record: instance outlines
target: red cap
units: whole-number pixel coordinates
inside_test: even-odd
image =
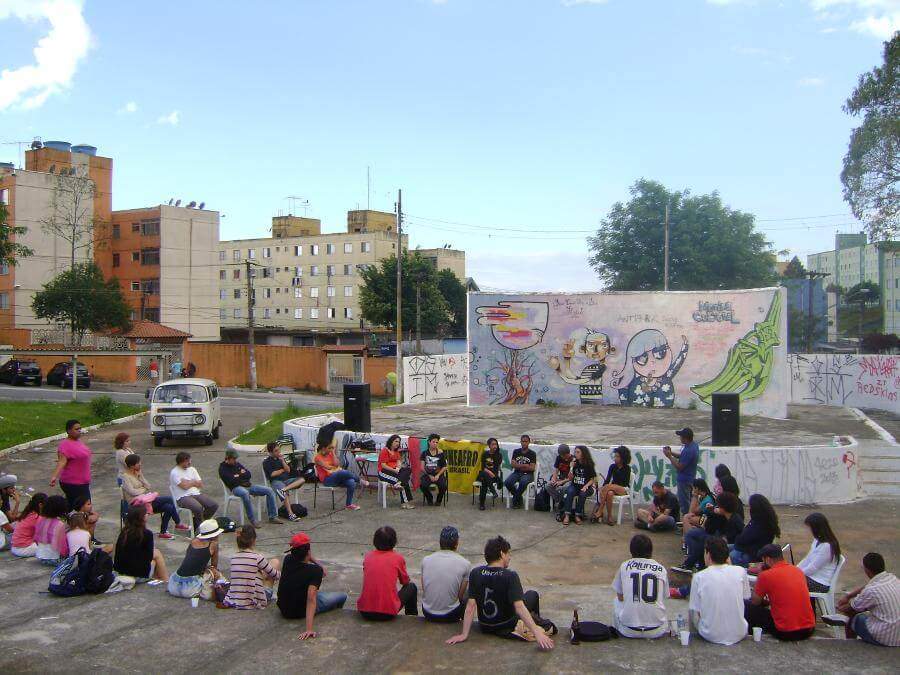
[[[310,539],[308,535],[302,532],[299,532],[293,536],[290,542],[291,548],[296,548],[301,546],[310,544]]]

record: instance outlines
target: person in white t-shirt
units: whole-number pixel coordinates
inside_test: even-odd
[[[705,543],[705,558],[706,568],[693,576],[690,591],[690,610],[693,624],[704,639],[710,642],[723,645],[733,645],[748,635],[748,625],[745,619],[745,600],[749,599],[751,594],[746,568],[728,563],[729,551],[726,540],[718,537],[708,537]]]
[[[170,472],[170,489],[177,505],[191,511],[195,530],[199,529],[199,523],[212,517],[218,509],[218,504],[209,497],[200,493],[203,484],[197,469],[191,466],[191,455],[186,452],[179,452],[176,456],[176,465]]]
[[[0,551],[4,551],[10,547],[11,537],[13,531],[13,527],[9,522],[9,520],[4,512],[0,509]]]
[[[458,554],[459,533],[456,527],[446,525],[440,533],[440,550],[425,557],[422,562],[422,580],[423,594],[422,607],[425,620],[449,623],[460,621],[463,617],[467,595],[468,577],[472,566],[467,559]]]
[[[636,638],[656,638],[668,634],[668,629],[664,599],[670,594],[666,568],[652,558],[653,545],[649,537],[638,533],[631,539],[630,548],[631,558],[622,563],[612,583],[615,593],[613,625],[623,637]]]

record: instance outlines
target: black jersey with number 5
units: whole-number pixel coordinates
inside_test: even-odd
[[[517,601],[523,600],[523,589],[517,573],[501,567],[480,566],[470,571],[468,588],[469,598],[476,600],[480,628],[485,632],[508,632],[514,629],[518,619],[513,605]]]

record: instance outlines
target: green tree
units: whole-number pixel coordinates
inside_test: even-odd
[[[25,235],[27,228],[20,226],[13,226],[8,223],[8,212],[6,206],[0,201],[0,265],[7,265],[12,266],[16,265],[18,259],[24,258],[32,255],[33,251],[26,246],[16,243],[14,240],[17,235]]]
[[[878,284],[871,281],[865,281],[851,287],[844,295],[843,299],[846,304],[879,304],[881,297],[881,290]]]
[[[465,286],[451,269],[442,269],[437,274],[437,285],[440,292],[447,303],[451,316],[450,330],[453,336],[465,336],[467,324],[467,295]]]
[[[866,281],[855,285],[846,291],[841,298],[841,303],[838,308],[838,329],[841,334],[860,338],[868,333],[881,331],[883,326],[884,312],[881,303],[881,291],[878,285],[870,281]]]
[[[884,64],[861,76],[856,88],[844,105],[844,111],[853,116],[862,116],[862,124],[852,131],[847,152],[844,158],[841,176],[844,197],[856,217],[866,223],[871,239],[877,241],[894,237],[900,228],[900,30],[884,46]]]
[[[437,284],[437,274],[432,263],[415,252],[403,252],[402,273],[402,328],[408,334],[416,328],[417,284],[419,288],[419,304],[422,334],[434,334],[443,335],[449,332],[452,320],[452,316],[447,302],[441,294]],[[392,256],[360,272],[363,282],[360,292],[360,306],[363,318],[374,325],[396,328],[396,256]]]
[[[609,290],[661,290],[663,286],[664,254],[664,217],[666,204],[669,208],[670,236],[670,290],[689,290],[747,288],[765,286],[775,282],[775,256],[764,236],[755,229],[753,215],[724,206],[718,194],[694,196],[687,191],[669,191],[659,182],[641,179],[630,188],[631,197],[627,203],[617,202],[602,222],[596,236],[588,238],[589,262]]]
[[[818,343],[824,341],[827,337],[827,329],[825,324],[815,316],[811,326],[807,313],[793,308],[789,310],[788,319],[789,351],[797,353],[806,353],[808,344],[814,347]]]
[[[114,278],[105,280],[99,267],[93,262],[76,264],[47,283],[34,296],[32,307],[37,317],[57,322],[66,322],[70,327],[74,347],[79,347],[86,331],[94,332],[111,329],[127,329],[130,325],[130,308],[123,297],[118,281]]]
[[[806,277],[806,270],[799,258],[795,255],[788,264],[781,276],[786,279],[801,279]]]

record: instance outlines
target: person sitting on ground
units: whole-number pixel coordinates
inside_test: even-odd
[[[809,552],[797,565],[806,577],[810,592],[826,593],[831,589],[829,585],[839,563],[841,555],[841,547],[825,515],[818,512],[810,513],[803,522],[811,532],[813,539]]]
[[[369,551],[365,556],[363,562],[363,588],[357,603],[357,608],[363,618],[371,620],[389,620],[395,618],[402,607],[406,615],[414,616],[418,615],[417,600],[418,590],[415,584],[411,582],[403,556],[393,550],[397,543],[397,533],[391,526],[384,526],[376,530],[373,539],[374,550]],[[401,587],[397,589],[398,582]]]
[[[427,441],[427,448],[421,455],[420,460],[423,466],[423,472],[420,478],[420,486],[427,505],[441,505],[444,501],[448,488],[448,466],[443,452],[439,449],[438,445],[441,437],[437,434],[429,434]],[[437,486],[437,498],[432,494],[430,489],[432,485]]]
[[[411,469],[402,465],[401,448],[401,437],[395,434],[389,437],[385,446],[380,452],[378,459],[377,466],[379,480],[392,486],[399,488],[402,509],[413,509],[412,498],[412,492],[410,487]]]
[[[597,476],[590,450],[585,446],[579,445],[575,447],[574,461],[571,465],[570,473],[568,477],[571,481],[566,490],[563,524],[567,526],[573,517],[576,524],[580,524],[584,515],[585,501],[595,494],[595,487]]]
[[[94,511],[91,497],[82,495],[75,498],[72,513],[79,512],[85,515],[87,529],[90,533],[92,546],[102,545],[102,542],[96,537],[95,532],[96,526],[100,519],[100,514]]]
[[[480,483],[479,500],[479,510],[485,510],[486,497],[489,491],[495,500],[498,495],[497,490],[502,489],[503,483],[502,472],[503,456],[496,438],[491,437],[487,441],[486,448],[482,451],[481,462],[481,470],[478,477]]]
[[[466,641],[476,614],[481,632],[513,639],[519,619],[534,636],[540,650],[551,650],[554,645],[553,641],[536,623],[533,615],[539,615],[539,594],[532,590],[523,592],[522,584],[517,573],[508,569],[511,558],[511,545],[501,535],[487,541],[483,554],[487,565],[474,568],[469,574],[468,595],[461,633],[449,638],[445,643],[452,645]]]
[[[17,557],[31,557],[35,556],[37,545],[35,541],[35,529],[43,507],[49,497],[44,493],[36,493],[31,498],[25,508],[20,514],[11,537],[11,553]]]
[[[900,647],[900,582],[894,574],[887,572],[883,556],[875,552],[869,552],[863,558],[862,563],[864,572],[868,580],[866,584],[851,591],[839,599],[836,608],[840,614],[822,616],[823,620],[830,625],[846,625],[846,637],[853,640],[857,637],[870,644],[892,647]]]
[[[189,510],[192,514],[195,531],[203,520],[211,519],[218,509],[218,504],[211,498],[201,493],[203,483],[197,470],[191,464],[191,455],[186,452],[179,452],[175,458],[176,465],[170,472],[169,480],[171,493],[178,506]]]
[[[752,494],[749,500],[749,509],[750,519],[741,532],[735,539],[733,545],[728,546],[731,550],[730,558],[732,563],[746,568],[750,563],[759,561],[758,552],[763,546],[773,543],[774,539],[780,536],[780,530],[777,513],[772,505],[766,497],[760,494]]]
[[[511,496],[511,508],[521,508],[523,504],[523,497],[528,487],[535,479],[535,473],[537,465],[537,457],[535,452],[529,449],[531,438],[526,434],[520,437],[520,447],[513,451],[510,463],[513,470],[503,483]]]
[[[11,537],[14,531],[14,527],[10,522],[5,512],[0,509],[0,551],[4,551],[11,548]]]
[[[549,480],[545,485],[548,493],[553,501],[556,505],[561,520],[565,513],[565,498],[568,487],[572,482],[569,476],[574,458],[569,446],[564,443],[558,445],[557,456],[554,461],[554,466],[553,471]]]
[[[65,497],[58,495],[50,495],[43,507],[35,527],[34,540],[36,544],[35,557],[44,564],[54,566],[69,555],[66,537],[67,525],[68,503]]]
[[[213,585],[223,577],[218,571],[219,561],[219,537],[223,532],[216,519],[209,519],[202,522],[190,542],[183,559],[177,570],[169,576],[167,591],[173,596],[183,598],[199,597],[206,600],[214,600]]]
[[[84,513],[75,511],[68,516],[68,531],[66,535],[67,543],[70,555],[72,555],[83,549],[86,553],[90,553],[92,549],[90,532],[87,525],[87,519]]]
[[[142,473],[142,461],[139,455],[132,453],[125,458],[126,470],[122,477],[122,497],[129,505],[142,504],[150,504],[154,513],[161,513],[160,539],[170,539],[174,536],[168,533],[169,520],[174,520],[176,530],[189,530],[189,526],[181,524],[179,515],[174,500],[171,496],[161,496],[156,492],[152,491],[151,486]]]
[[[6,517],[9,522],[15,522],[19,517],[20,495],[16,488],[17,476],[12,474],[4,474],[0,476],[0,510]]]
[[[125,462],[126,457],[133,453],[130,444],[130,435],[124,432],[120,432],[114,439],[115,459],[117,471],[117,482],[120,487],[122,483],[122,477],[128,471]]]
[[[646,534],[635,534],[630,541],[630,552],[632,557],[621,564],[612,584],[616,597],[614,601],[613,624],[621,636],[631,638],[655,638],[668,634],[668,627],[664,599],[669,595],[669,585],[667,573],[664,566],[652,558],[653,546],[651,539]]]
[[[694,434],[691,428],[686,427],[675,432],[682,444],[681,448],[676,454],[669,445],[663,448],[663,453],[677,471],[676,480],[679,509],[681,513],[689,512],[693,485],[696,476],[700,454],[699,446],[694,440]]]
[[[631,473],[631,452],[626,446],[620,446],[613,449],[613,463],[609,465],[606,477],[600,489],[598,504],[592,518],[593,522],[599,521],[611,526],[616,525],[613,515],[614,496],[624,496],[629,494]]]
[[[230,558],[230,585],[222,606],[237,609],[264,609],[273,596],[274,584],[280,579],[281,561],[275,558],[267,559],[254,549],[257,537],[256,528],[250,524],[236,529],[236,543],[239,551]]]
[[[672,567],[673,571],[689,574],[704,566],[704,547],[706,538],[710,536],[724,537],[729,544],[733,544],[736,538],[740,534],[744,527],[742,519],[735,513],[737,506],[737,498],[729,492],[723,492],[719,498],[713,514],[707,518],[703,528],[697,528],[690,531],[685,538],[687,549],[686,558],[680,567]]]
[[[456,552],[459,544],[459,533],[456,527],[446,526],[441,531],[439,540],[441,550],[425,557],[422,562],[422,582],[423,592],[422,609],[425,620],[450,623],[460,621],[464,613],[468,578],[471,567],[468,561]]]
[[[743,521],[745,518],[745,514],[744,505],[740,497],[741,491],[736,479],[730,474],[728,475],[723,475],[720,480],[722,487],[722,489],[717,497],[725,492],[732,494],[737,498],[737,503],[736,512]]]
[[[302,640],[316,638],[317,634],[314,630],[314,616],[343,607],[348,598],[347,593],[321,591],[321,586],[326,573],[324,569],[311,555],[310,540],[307,534],[300,532],[292,537],[289,550],[283,561],[278,591],[277,604],[283,617],[287,619],[306,618],[306,630],[297,637]]]
[[[702,527],[706,517],[712,514],[715,506],[715,499],[708,485],[703,478],[698,478],[693,481],[692,488],[691,504],[689,512],[683,514],[682,523],[682,547],[685,548],[684,543],[684,535],[693,528]]]
[[[723,491],[725,491],[721,482],[723,478],[732,476],[731,472],[728,466],[723,464],[718,464],[713,471],[716,479],[713,486],[713,493],[714,497],[718,497]]]
[[[358,484],[364,487],[369,487],[369,482],[364,479],[341,467],[336,456],[333,437],[326,445],[317,444],[314,463],[318,480],[323,486],[331,488],[340,487],[345,488],[346,494],[345,508],[352,511],[361,509],[358,504],[353,503],[354,494]]]
[[[288,520],[292,522],[299,520],[298,516],[293,513],[288,491],[298,489],[304,485],[306,481],[299,473],[293,471],[283,457],[280,444],[276,442],[269,442],[266,446],[268,457],[262,462],[262,468],[276,495],[282,502],[287,514]]]
[[[783,641],[797,641],[809,638],[813,633],[815,626],[815,617],[804,575],[799,568],[784,561],[781,548],[773,543],[763,547],[759,552],[763,565],[763,570],[759,575],[749,601],[745,603],[745,616],[750,628],[759,627]]]
[[[122,529],[115,544],[114,555],[114,569],[117,574],[133,577],[139,584],[154,579],[166,582],[170,579],[162,551],[154,547],[153,534],[146,526],[149,515],[146,506],[140,504],[130,507]]]
[[[727,543],[721,537],[708,537],[704,544],[706,568],[692,577],[689,589],[690,601],[689,606],[693,625],[697,626],[698,633],[707,641],[723,645],[731,645],[741,641],[748,633],[748,626],[745,616],[745,603],[751,596],[748,574],[744,568],[728,563],[729,551]],[[677,593],[669,597],[683,597],[688,593]]]
[[[238,452],[229,448],[225,453],[225,459],[220,464],[218,470],[220,479],[230,492],[241,499],[245,513],[255,528],[261,524],[257,521],[251,496],[265,496],[269,524],[284,524],[278,517],[274,490],[266,486],[251,484],[251,472],[237,461]]]
[[[652,485],[653,500],[649,509],[638,509],[634,525],[638,528],[653,531],[666,531],[673,530],[678,519],[680,506],[677,497],[659,481],[655,481]]]

